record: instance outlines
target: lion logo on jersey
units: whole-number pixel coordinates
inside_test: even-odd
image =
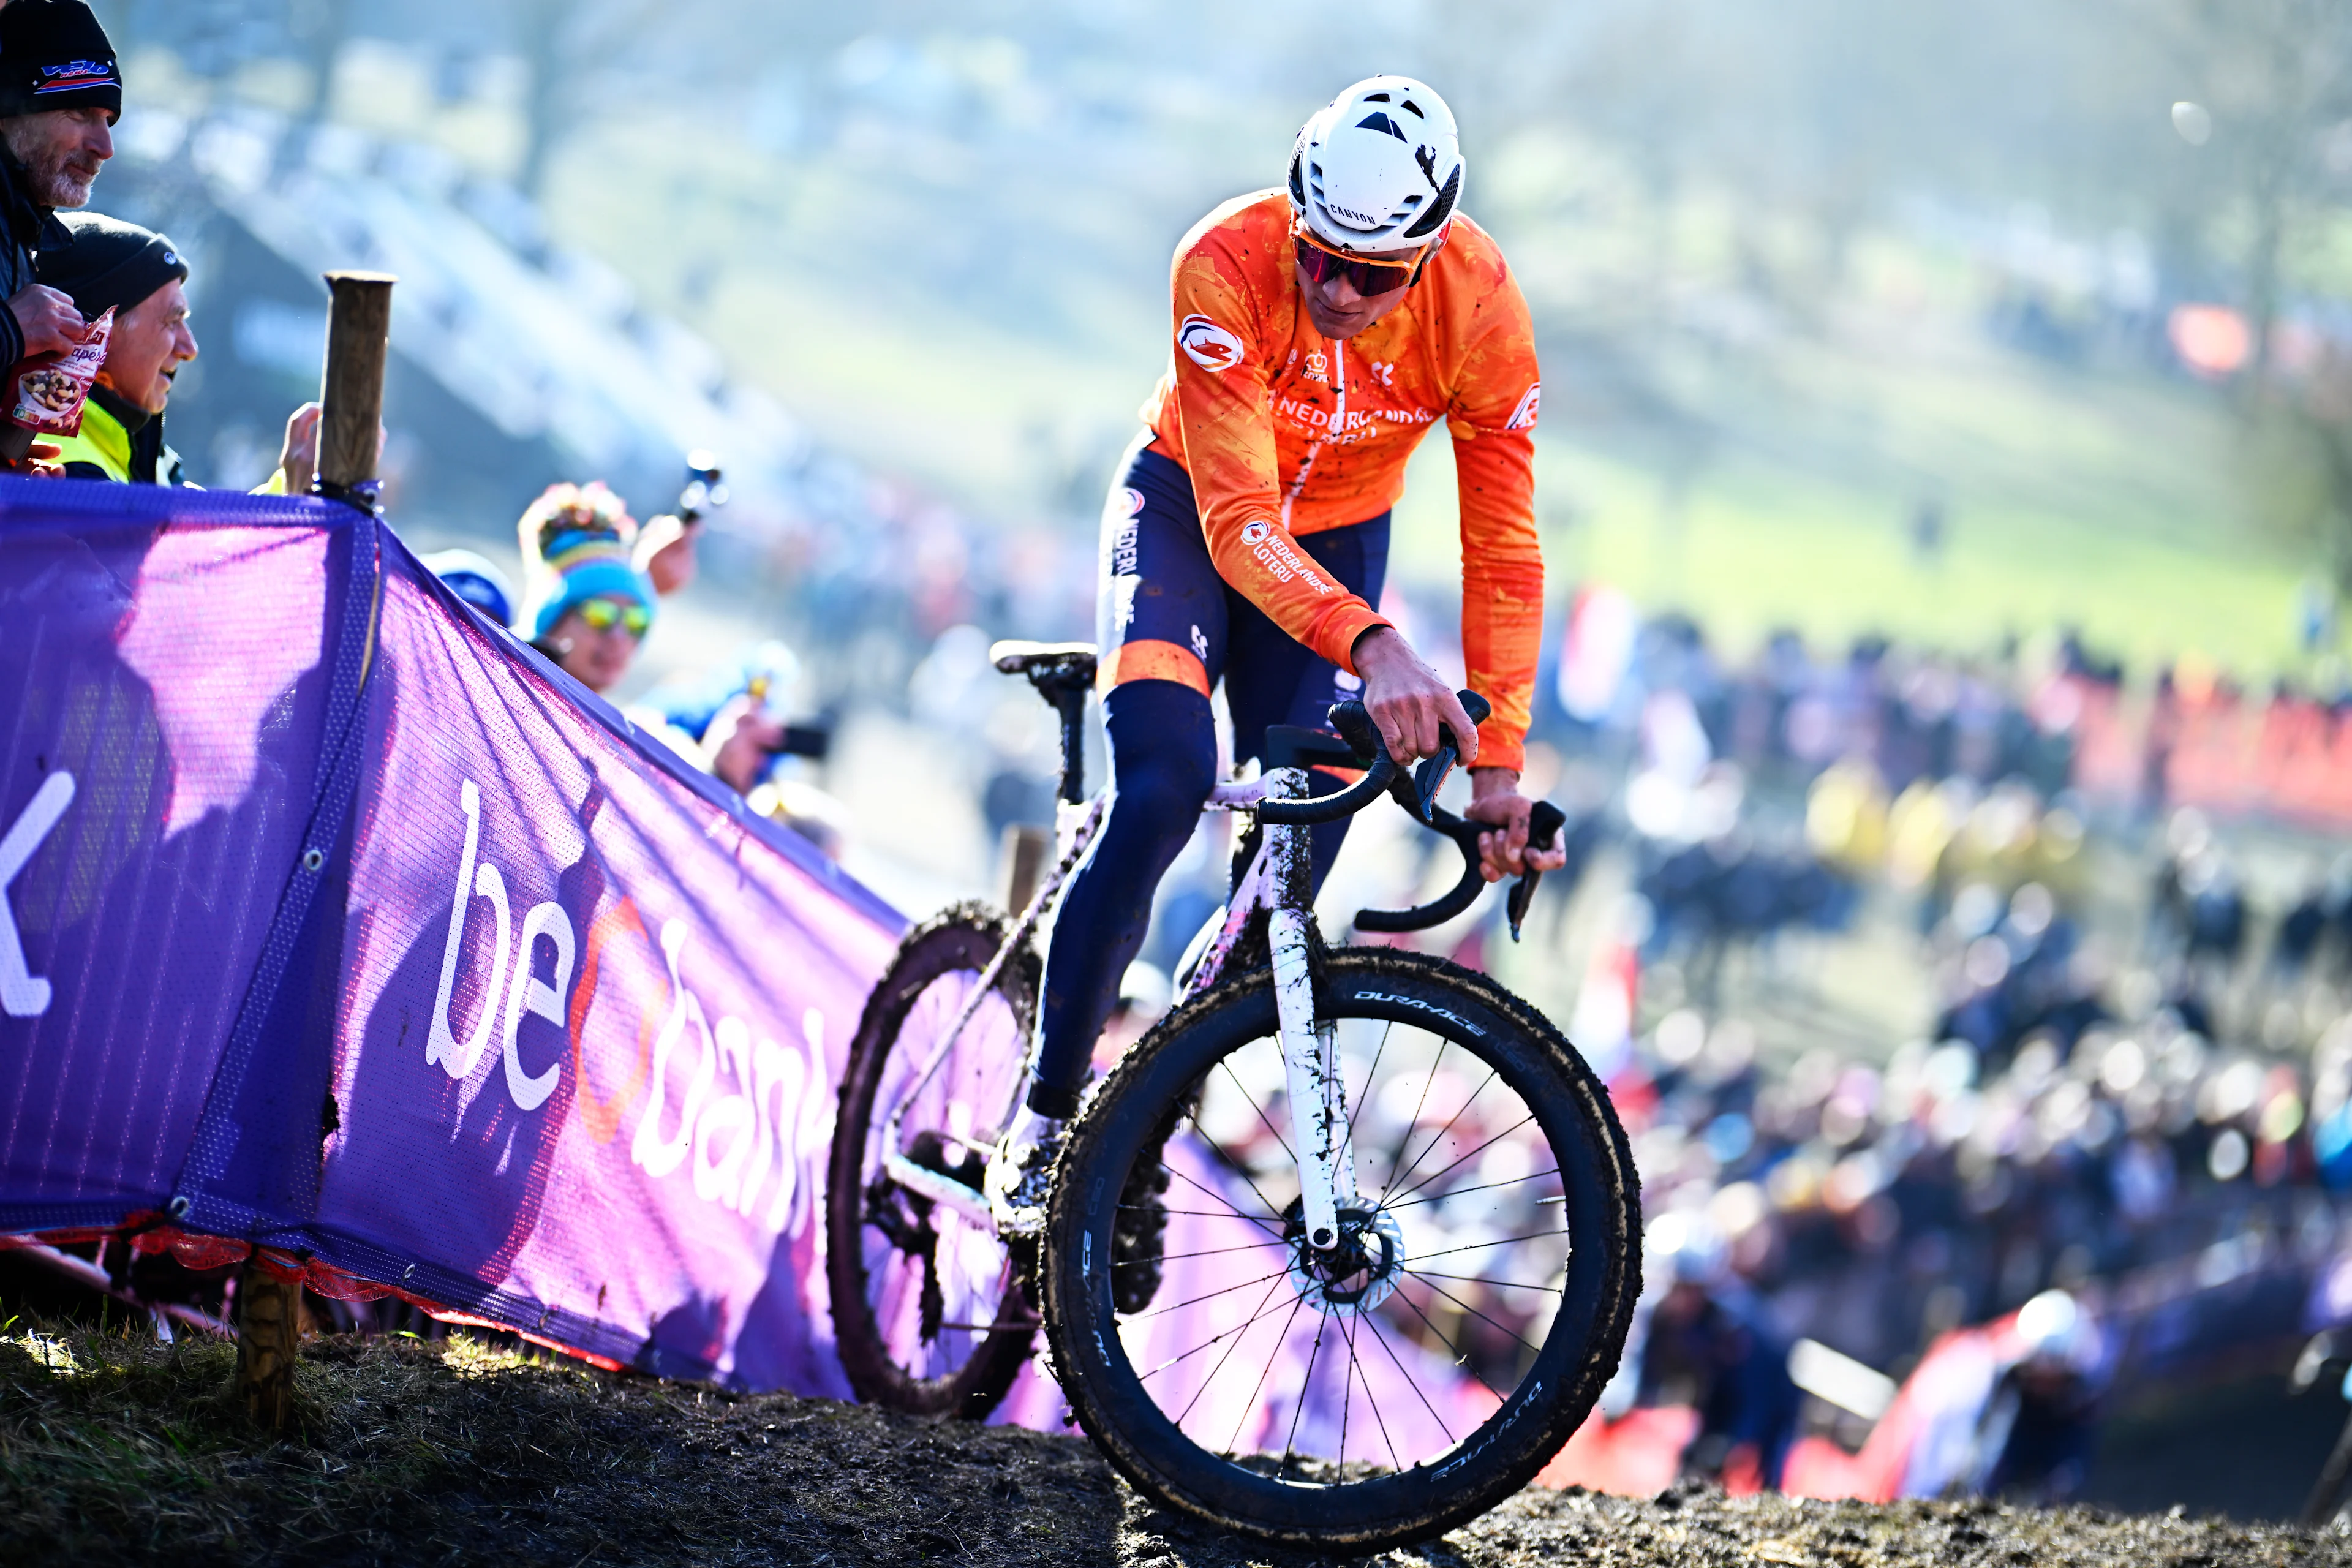
[[[1197,313],[1186,317],[1178,328],[1177,342],[1196,363],[1212,372],[1222,372],[1239,363],[1243,355],[1243,344],[1236,336],[1207,317]]]

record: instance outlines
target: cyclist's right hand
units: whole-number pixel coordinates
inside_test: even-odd
[[[1356,640],[1351,653],[1365,687],[1361,700],[1394,760],[1402,766],[1434,753],[1440,747],[1439,725],[1447,726],[1456,738],[1461,766],[1473,765],[1478,753],[1478,734],[1451,685],[1428,666],[1391,626],[1373,626]]]
[[[8,299],[5,305],[19,325],[27,356],[69,350],[81,342],[86,324],[70,296],[57,289],[32,283]]]

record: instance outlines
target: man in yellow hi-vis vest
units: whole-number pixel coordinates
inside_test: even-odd
[[[184,287],[190,270],[179,249],[160,234],[100,214],[59,215],[72,243],[43,249],[37,261],[38,280],[68,295],[87,321],[113,308],[115,316],[103,363],[86,403],[79,434],[58,439],[60,463],[68,476],[121,482],[184,484],[179,458],[163,441],[162,416],[178,370],[198,354]]]

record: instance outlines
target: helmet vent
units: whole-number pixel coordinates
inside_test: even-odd
[[[1461,166],[1457,163],[1437,197],[1431,205],[1404,232],[1407,238],[1419,238],[1434,231],[1450,215],[1457,199],[1461,179]]]
[[[1385,91],[1365,95],[1363,101],[1367,102],[1388,103],[1391,101],[1391,95]]]
[[[1306,205],[1306,196],[1302,178],[1300,157],[1295,153],[1290,164],[1288,174],[1288,186],[1293,200],[1302,207]]]
[[[1358,122],[1357,128],[1387,133],[1401,141],[1408,140],[1401,128],[1386,114],[1375,111]]]
[[[1402,101],[1401,107],[1418,117],[1425,120],[1427,116],[1420,107],[1408,99]],[[1381,101],[1386,101],[1385,96]]]

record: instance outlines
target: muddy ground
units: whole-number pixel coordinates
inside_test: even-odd
[[[1162,1568],[1298,1568],[1318,1559],[1266,1551],[1157,1512],[1127,1492],[1081,1439],[1012,1429],[930,1426],[829,1401],[739,1397],[521,1357],[468,1341],[328,1337],[309,1343],[299,1379],[305,1430],[291,1442],[257,1436],[223,1400],[234,1351],[215,1340],[164,1345],[91,1330],[27,1332],[20,1322],[0,1338],[0,1563],[209,1564],[213,1563],[598,1564],[945,1564]],[[1803,1505],[1684,1489],[1645,1500],[1534,1491],[1441,1542],[1373,1559],[1402,1568],[1808,1564],[1827,1568],[2127,1563],[2142,1568],[2352,1563],[2352,1541],[2280,1526],[2082,1510],[2039,1512],[1977,1504]]]

